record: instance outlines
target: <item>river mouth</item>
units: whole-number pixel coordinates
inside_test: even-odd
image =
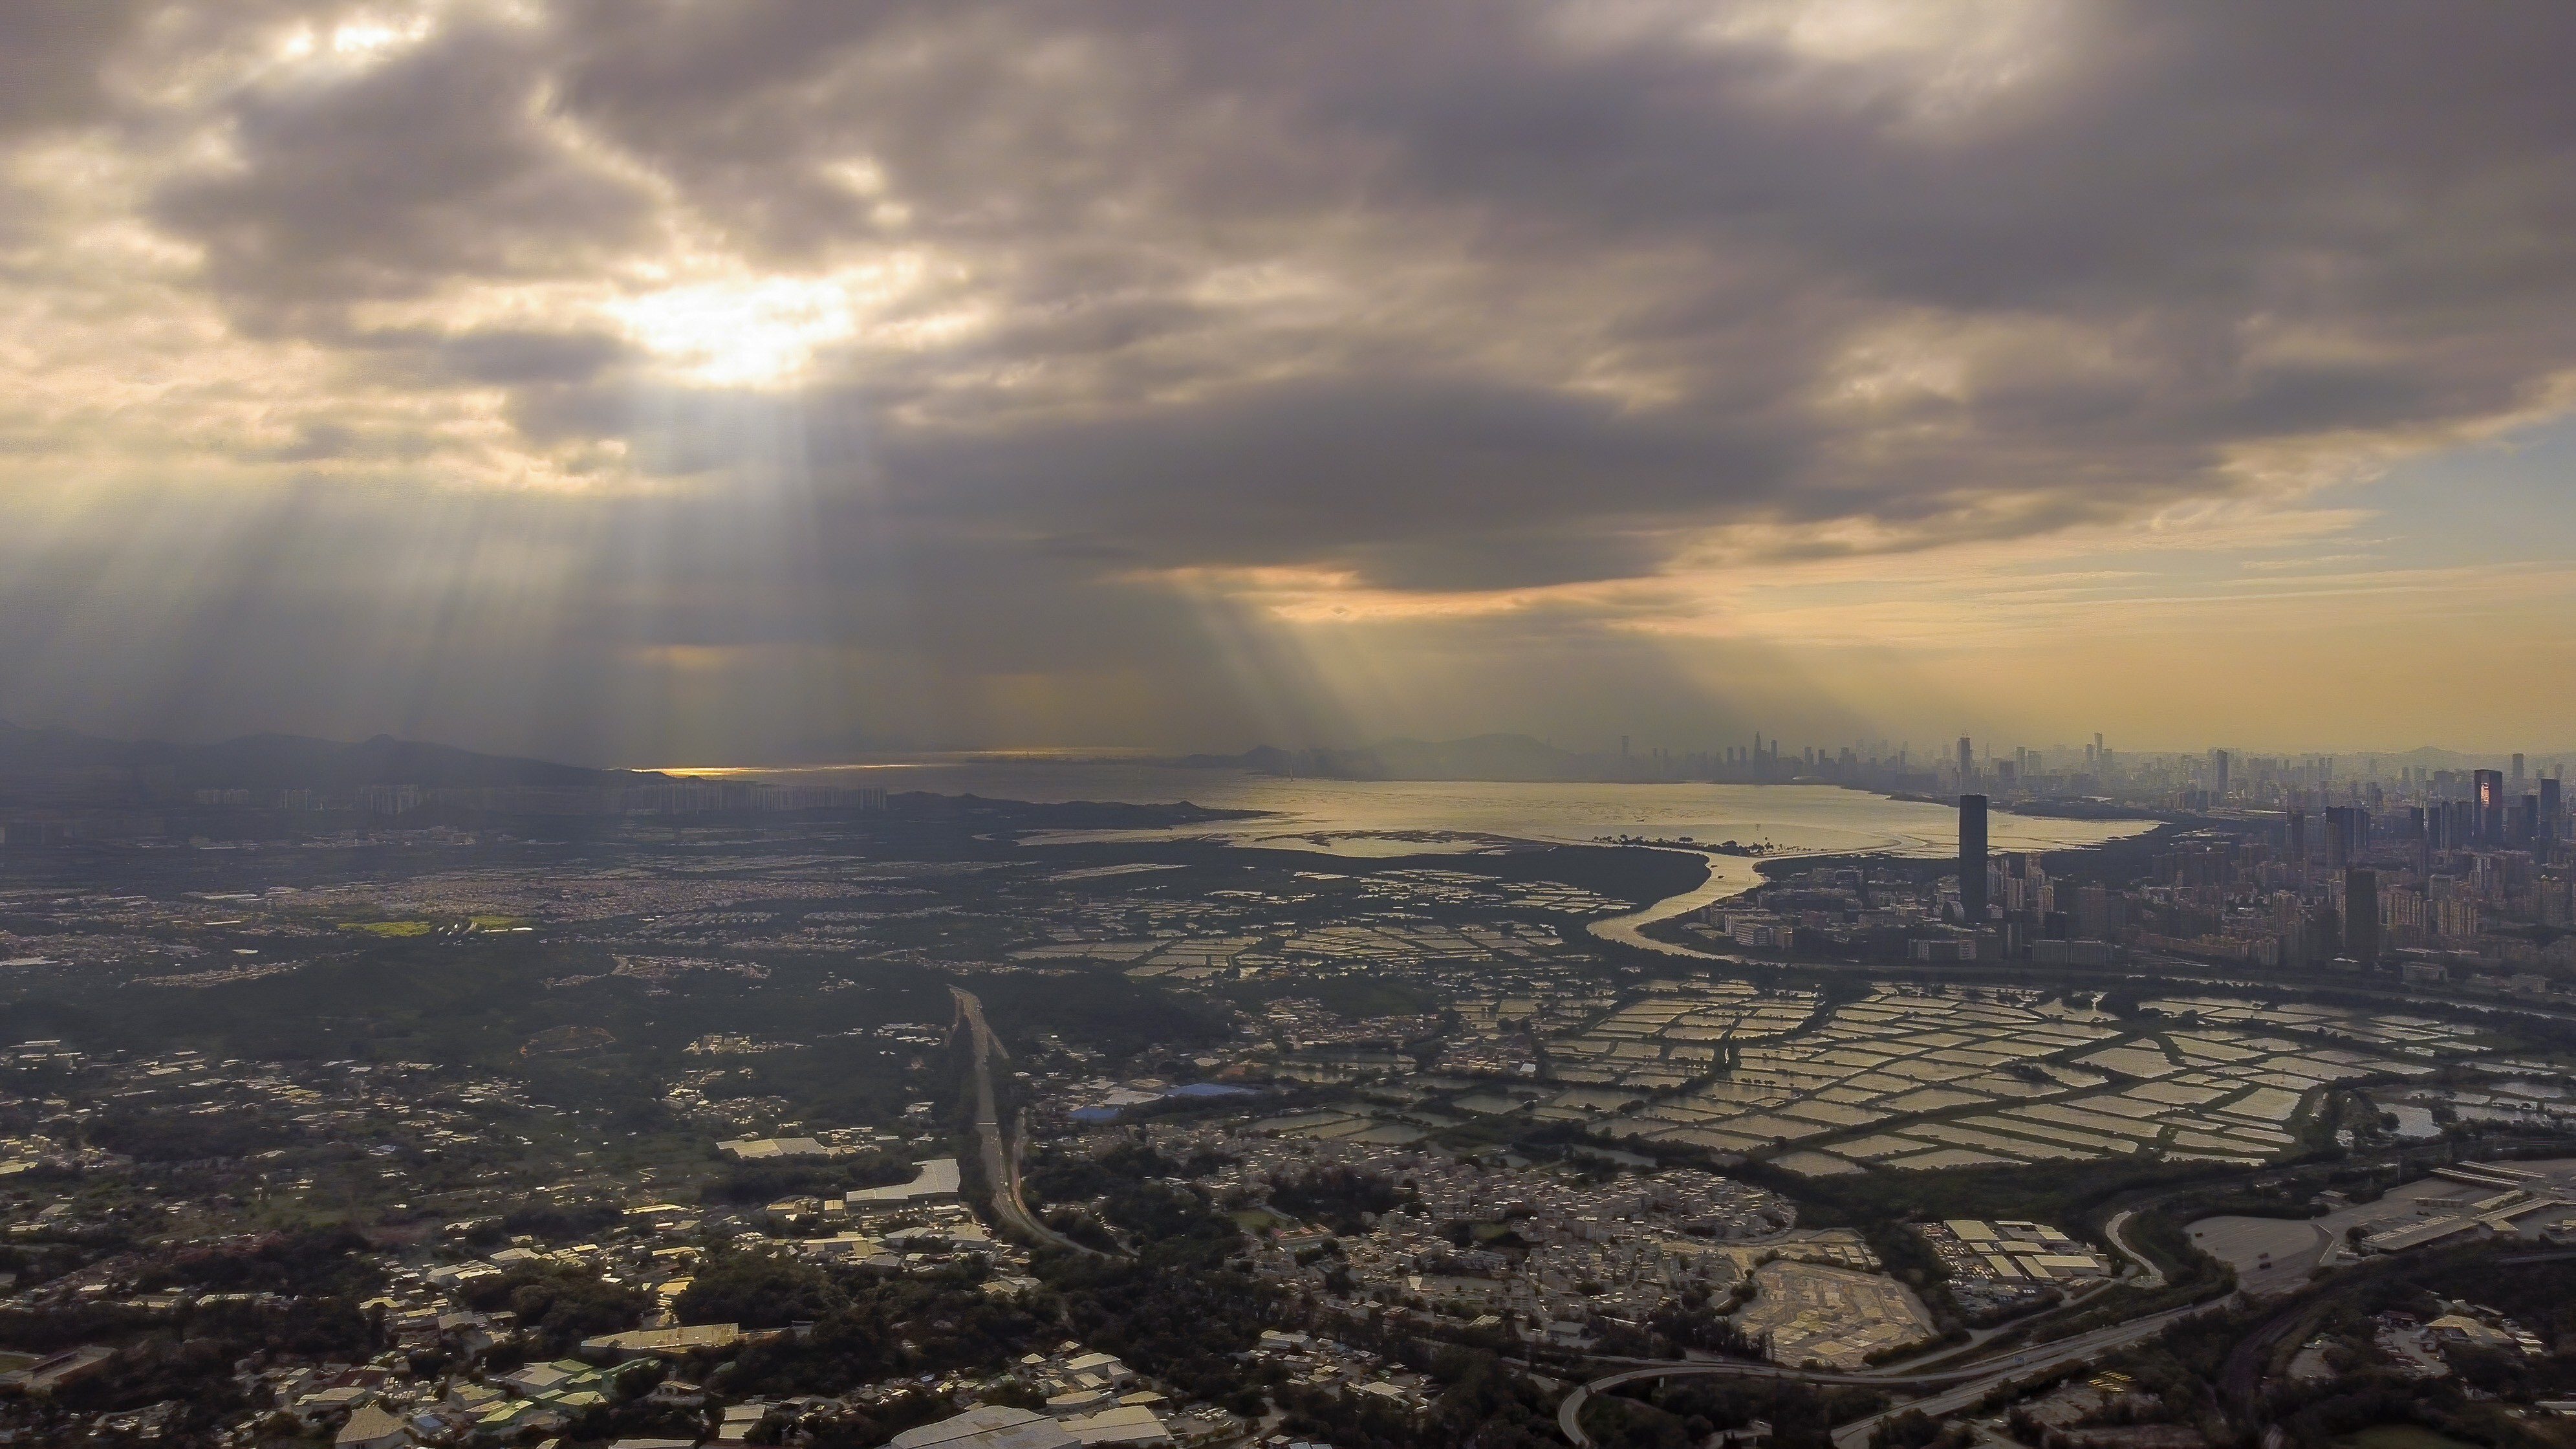
[[[1700,885],[1631,913],[1590,922],[1586,930],[1599,939],[1664,954],[1702,960],[1738,963],[1738,958],[1703,951],[1645,936],[1642,927],[1693,912],[1761,884],[1756,859],[1797,857],[1793,856],[1750,857],[1704,851],[1683,851],[1681,847],[1641,847],[1672,850],[1697,855],[1707,863],[1710,874]]]

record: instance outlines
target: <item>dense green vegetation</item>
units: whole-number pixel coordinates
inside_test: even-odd
[[[476,1311],[510,1310],[523,1328],[534,1328],[544,1340],[534,1357],[551,1357],[570,1352],[583,1339],[628,1328],[651,1302],[632,1286],[603,1282],[595,1270],[547,1267],[516,1269],[497,1279],[472,1283],[461,1296]]]
[[[868,1153],[819,1163],[788,1160],[756,1161],[732,1165],[703,1185],[700,1196],[707,1203],[761,1205],[800,1195],[835,1195],[858,1189],[911,1181],[918,1169],[909,1156],[886,1153]]]
[[[1339,1449],[1551,1449],[1564,1443],[1556,1431],[1548,1396],[1523,1377],[1504,1368],[1491,1353],[1455,1346],[1432,1351],[1416,1344],[1413,1353],[1397,1357],[1428,1376],[1434,1394],[1426,1412],[1411,1414],[1362,1397],[1288,1383],[1273,1389],[1289,1431],[1328,1439]]]
[[[1338,1165],[1323,1165],[1272,1182],[1270,1204],[1302,1219],[1319,1222],[1339,1233],[1357,1233],[1364,1228],[1363,1214],[1381,1215],[1412,1203],[1415,1196],[1380,1173],[1362,1168]]]
[[[1042,1153],[1023,1179],[1033,1200],[1044,1203],[1099,1203],[1099,1221],[1123,1234],[1147,1264],[1164,1267],[1208,1268],[1232,1254],[1240,1230],[1232,1219],[1217,1211],[1200,1189],[1163,1180],[1183,1170],[1150,1147],[1135,1143],[1121,1143],[1092,1158],[1054,1148]],[[1109,1251],[1123,1251],[1123,1245],[1081,1215],[1059,1211],[1048,1215],[1049,1225],[1078,1241]]]
[[[241,1243],[184,1248],[137,1275],[139,1288],[183,1285],[208,1289],[209,1296],[164,1312],[106,1303],[35,1312],[0,1310],[0,1342],[27,1353],[48,1353],[85,1344],[116,1344],[121,1354],[100,1373],[57,1390],[52,1409],[67,1415],[179,1399],[184,1406],[173,1426],[180,1433],[203,1432],[244,1407],[247,1401],[232,1375],[232,1365],[247,1354],[268,1353],[347,1361],[368,1357],[380,1343],[376,1327],[358,1305],[382,1286],[382,1272],[365,1252],[364,1240],[344,1231],[326,1230],[273,1236]],[[256,1295],[302,1295],[292,1304]]]
[[[84,1126],[83,1135],[90,1144],[151,1164],[215,1158],[242,1158],[283,1144],[287,1136],[276,1127],[245,1114],[194,1114],[183,1116],[132,1106],[109,1108]]]

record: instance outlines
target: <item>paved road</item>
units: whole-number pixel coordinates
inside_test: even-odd
[[[1888,1370],[1844,1372],[1798,1370],[1768,1363],[1732,1362],[1678,1363],[1628,1369],[1579,1385],[1561,1401],[1558,1418],[1561,1432],[1578,1449],[1590,1449],[1591,1442],[1580,1427],[1580,1414],[1589,1396],[1632,1382],[1673,1377],[1750,1377],[1790,1379],[1810,1384],[1875,1387],[1898,1392],[1929,1391],[1926,1396],[1835,1429],[1836,1449],[1862,1449],[1883,1418],[1915,1408],[1936,1416],[1970,1405],[2004,1382],[2084,1360],[2152,1336],[2179,1319],[2217,1307],[2222,1298],[2099,1329],[2024,1351],[2011,1358],[1928,1374],[1911,1374]]]
[[[2225,1402],[2242,1414],[2253,1410],[2268,1362],[2287,1334],[2318,1312],[2322,1300],[2310,1297],[2293,1301],[2234,1344],[2220,1371],[2219,1386]],[[2388,1272],[2403,1271],[2404,1258],[2380,1258],[2367,1267],[2332,1280],[2338,1286],[2329,1292],[2346,1296],[2382,1279]],[[2514,1266],[2576,1259],[2576,1250],[2559,1250],[2503,1255],[2490,1260],[2494,1266]]]
[[[1883,1419],[1914,1409],[1936,1417],[1970,1406],[1995,1388],[2007,1382],[2085,1360],[2154,1336],[2181,1319],[2220,1308],[2232,1294],[2079,1335],[2019,1353],[2008,1363],[1990,1365],[1988,1374],[1839,1427],[1832,1431],[1836,1449],[1863,1449]]]
[[[978,1102],[976,1123],[985,1177],[992,1190],[991,1204],[996,1216],[1006,1226],[1035,1241],[1052,1244],[1093,1257],[1118,1257],[1073,1241],[1044,1226],[1025,1205],[1017,1151],[1005,1149],[991,1073],[991,1059],[997,1055],[1008,1058],[984,1019],[979,997],[951,985],[957,1011],[972,1032]]]
[[[1925,1396],[1839,1427],[1832,1432],[1837,1449],[1863,1449],[1883,1419],[1915,1409],[1935,1417],[1968,1407],[2002,1384],[2088,1359],[2149,1338],[2181,1319],[2218,1310],[2236,1296],[2230,1294],[2025,1350],[2009,1358],[1928,1374],[1910,1374],[1892,1368],[1851,1372],[1809,1372],[1766,1363],[1718,1362],[1656,1364],[1624,1369],[1577,1386],[1561,1401],[1558,1418],[1561,1432],[1578,1449],[1591,1449],[1578,1420],[1588,1396],[1640,1380],[1701,1376],[1786,1378],[1819,1385],[1876,1387],[1900,1393],[1925,1389]],[[2249,1403],[2268,1353],[2316,1304],[2304,1299],[2259,1325],[2235,1346],[2219,1375],[2222,1393],[2231,1404]],[[2499,1266],[2576,1260],[2576,1250],[2557,1249],[2496,1258]],[[2357,1276],[2347,1287],[2357,1288],[2369,1280]]]
[[[2253,1407],[2262,1372],[2281,1340],[2317,1308],[2315,1303],[2303,1301],[2289,1305],[2232,1346],[2219,1374],[2219,1389],[2227,1406],[2241,1413],[2249,1412]]]

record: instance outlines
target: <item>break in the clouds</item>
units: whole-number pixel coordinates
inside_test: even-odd
[[[2076,584],[2223,556],[2268,579],[2306,555],[2371,578],[2373,516],[2334,495],[2399,460],[2547,421],[2576,397],[2576,15],[2562,6],[1766,3],[1006,6],[585,0],[338,5],[26,3],[0,9],[0,716],[128,731],[393,730],[625,760],[809,755],[873,744],[1242,743],[1395,731],[1648,732],[1694,748],[1749,721],[1878,735],[2029,718],[2050,729],[2145,706],[2132,671],[2087,672],[2110,640],[2222,617],[2291,660],[2362,625],[2417,639],[2426,614],[2367,602],[2427,591],[2552,660],[2566,571],[2380,580],[2336,605],[2190,579],[2094,609]],[[2195,696],[2219,730],[2298,729],[2233,699],[2263,658],[2213,645]]]

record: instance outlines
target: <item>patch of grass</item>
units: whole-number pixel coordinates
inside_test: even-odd
[[[401,921],[353,922],[342,923],[341,930],[362,932],[385,938],[428,936],[436,927],[429,921],[403,920]]]

